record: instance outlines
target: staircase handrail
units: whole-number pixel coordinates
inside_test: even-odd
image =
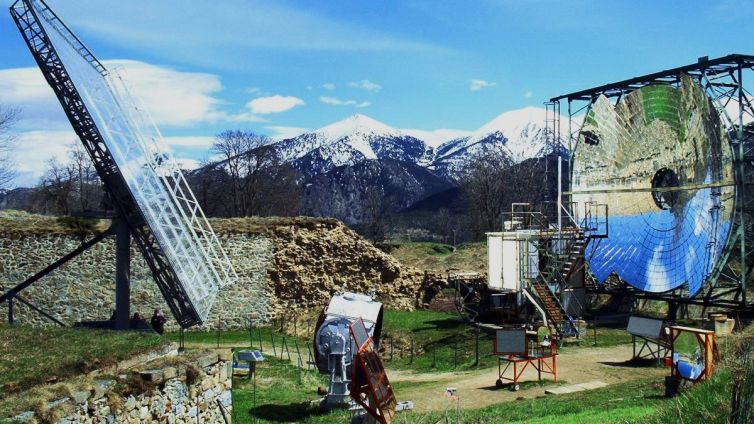
[[[530,292],[531,288],[530,286],[526,286],[522,292],[525,296],[535,307],[542,317],[543,321],[545,327],[549,328],[547,314],[545,310],[538,300],[539,296],[538,294],[535,296]]]

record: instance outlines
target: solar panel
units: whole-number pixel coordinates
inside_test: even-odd
[[[605,96],[597,97],[586,116],[573,157],[572,190],[574,202],[607,204],[610,216],[607,238],[593,243],[587,257],[592,273],[602,283],[614,272],[629,284],[643,291],[662,292],[684,287],[691,297],[697,293],[721,256],[730,232],[735,192],[731,150],[728,137],[716,110],[702,88],[685,74],[678,87],[667,85],[650,85],[629,93],[613,106]]]
[[[56,54],[64,68],[84,106],[84,118],[93,120],[92,131],[96,131],[106,146],[106,153],[111,156],[139,211],[161,251],[183,292],[190,302],[200,322],[206,320],[219,288],[230,284],[238,278],[218,239],[190,189],[179,167],[165,147],[160,133],[145,108],[132,97],[125,83],[115,70],[106,69],[42,0],[23,0],[11,6],[12,13],[45,75],[58,96],[74,128],[80,124],[81,115],[73,115],[59,92],[61,81],[45,72],[42,59]],[[83,142],[86,135],[77,131]]]

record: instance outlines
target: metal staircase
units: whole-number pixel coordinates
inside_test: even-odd
[[[586,265],[585,257],[590,241],[599,242],[600,238],[607,237],[607,211],[604,205],[588,204],[584,208],[583,215],[574,217],[566,210],[566,224],[557,229],[557,233],[553,235],[552,244],[540,244],[538,254],[545,262],[537,277],[529,279],[530,291],[547,315],[547,319],[560,337],[578,337],[578,327],[574,318],[568,314],[560,300],[561,294],[569,290],[578,289],[585,289],[587,273],[585,269]],[[571,301],[577,301],[578,297],[570,297]],[[583,284],[577,281],[584,277]],[[561,248],[554,248],[557,244]],[[572,207],[574,213],[576,208]]]
[[[542,305],[547,314],[549,320],[556,326],[563,323],[568,317],[554,293],[549,289],[542,279],[537,279],[532,282],[532,287],[537,297],[542,303]]]
[[[567,337],[573,337],[578,335],[578,331],[576,323],[574,319],[566,313],[557,297],[550,289],[547,285],[544,279],[540,277],[531,281],[531,287],[527,290],[532,294],[546,314],[547,322],[547,326],[557,334],[560,338]]]
[[[580,230],[574,234],[573,240],[569,243],[567,257],[559,273],[562,282],[568,282],[575,272],[580,271],[584,266],[584,256],[589,240],[585,235],[584,230]]]

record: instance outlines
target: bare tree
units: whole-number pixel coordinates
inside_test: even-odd
[[[248,132],[244,139],[246,150],[241,158],[242,170],[243,174],[241,180],[241,202],[243,215],[259,215],[271,205],[265,201],[265,196],[275,195],[276,189],[275,179],[272,174],[276,174],[281,164],[279,153],[277,149],[271,145],[272,141],[267,137]]]
[[[67,163],[62,163],[55,159],[47,161],[47,168],[37,188],[33,208],[40,212],[67,215],[76,210],[93,209],[98,205],[102,194],[101,184],[95,169],[85,149],[78,143],[73,143],[69,146],[68,159]]]
[[[101,183],[93,163],[90,158],[88,153],[81,143],[75,142],[69,146],[69,174],[74,182],[74,195],[72,201],[74,207],[81,210],[88,209],[92,209],[97,206],[102,193]]]
[[[12,127],[18,119],[19,113],[18,109],[6,107],[0,104],[0,188],[4,187],[14,178],[15,174],[10,154],[14,140],[14,138],[10,131]]]
[[[211,149],[216,154],[220,155],[221,159],[220,163],[229,176],[229,180],[231,203],[231,212],[232,216],[236,216],[240,215],[241,206],[240,193],[240,185],[242,174],[242,155],[245,151],[247,133],[239,130],[228,130],[221,133],[216,136]]]
[[[506,179],[506,170],[510,168],[513,163],[504,151],[497,149],[490,149],[471,158],[465,167],[461,181],[461,188],[467,203],[470,223],[477,236],[496,229],[500,230],[502,213],[506,208],[506,191],[510,189],[509,183]]]
[[[364,212],[364,228],[365,236],[373,241],[384,241],[386,231],[390,218],[390,200],[385,194],[382,188],[370,186],[365,191],[362,201],[362,205]]]
[[[38,187],[35,203],[35,207],[39,212],[67,215],[71,213],[72,194],[75,184],[72,177],[71,169],[65,166],[55,159],[50,159],[47,163],[47,168]]]
[[[192,178],[192,182],[205,209],[210,215],[242,216],[261,215],[293,215],[299,213],[301,194],[294,170],[282,161],[277,148],[268,137],[248,131],[228,130],[217,135],[211,151],[220,155],[221,159],[217,162],[204,165]]]
[[[434,215],[430,223],[431,230],[442,237],[442,243],[453,243],[455,246],[455,242],[452,237],[457,230],[457,221],[451,212],[446,208],[440,208]]]

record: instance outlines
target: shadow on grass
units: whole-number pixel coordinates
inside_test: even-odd
[[[299,422],[309,417],[319,416],[328,414],[330,411],[308,402],[301,402],[297,403],[291,403],[286,405],[274,404],[268,404],[260,405],[250,410],[249,414],[259,419],[275,422]]]
[[[534,388],[542,388],[554,386],[558,386],[567,384],[567,382],[562,380],[557,382],[557,383],[552,380],[544,379],[540,381],[532,380],[528,380],[519,382],[519,386],[521,391],[522,391]],[[479,387],[478,389],[482,390],[491,391],[510,391],[513,385],[513,382],[505,382],[502,387],[498,387],[496,384],[491,386]]]
[[[659,360],[655,359],[644,359],[638,358],[625,361],[618,362],[610,361],[603,361],[598,363],[612,367],[631,368],[661,368],[665,366]]]
[[[426,326],[414,329],[413,332],[418,332],[438,330],[449,330],[453,329],[458,328],[465,325],[465,324],[460,317],[450,317],[442,319],[427,321],[424,323]]]

